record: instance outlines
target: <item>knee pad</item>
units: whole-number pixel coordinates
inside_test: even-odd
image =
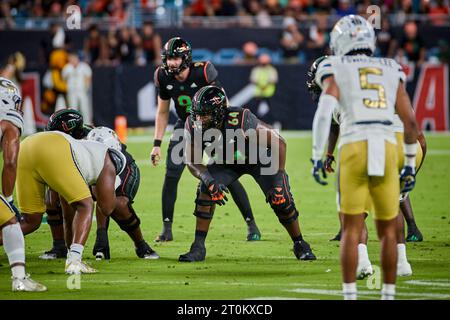
[[[119,225],[120,229],[126,232],[131,232],[137,229],[140,225],[140,220],[138,216],[136,214],[130,203],[128,203],[128,207],[131,213],[131,217],[125,220],[118,220],[113,216],[112,216],[115,221]]]
[[[51,226],[58,226],[63,224],[63,220],[62,211],[61,209],[50,209],[46,211],[48,217],[47,218],[47,224]]]
[[[288,213],[284,211],[279,212],[275,211],[280,223],[284,225],[289,225],[298,219],[299,213],[295,208],[295,211],[293,215],[289,216],[288,216],[290,212]]]
[[[215,207],[215,204],[212,200],[208,199],[200,199],[199,197],[201,193],[201,188],[200,186],[197,190],[197,196],[195,200],[196,206],[196,208],[193,214],[200,219],[211,220],[213,216]],[[198,206],[209,207],[209,210],[202,209],[201,211]]]

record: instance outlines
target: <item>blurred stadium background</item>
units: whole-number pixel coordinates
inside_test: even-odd
[[[33,119],[35,124],[27,127],[29,132],[42,129],[52,111],[70,104],[66,102],[68,86],[61,74],[68,61],[68,53],[75,54],[92,68],[92,85],[87,89],[93,111],[93,124],[113,127],[117,116],[125,115],[130,128],[153,126],[156,112],[156,96],[153,80],[154,71],[161,61],[159,53],[162,45],[172,36],[181,36],[190,42],[193,48],[193,60],[211,60],[219,71],[219,78],[230,96],[232,104],[245,104],[266,122],[283,129],[310,130],[315,107],[305,88],[306,72],[314,59],[329,52],[328,44],[329,30],[342,15],[357,13],[367,17],[379,12],[378,47],[376,55],[394,58],[403,65],[408,75],[408,91],[414,104],[419,122],[425,130],[448,131],[448,75],[450,27],[450,1],[391,0],[385,1],[315,0],[131,0],[31,1],[7,0],[1,2],[0,13],[1,73],[19,82],[22,87],[27,124]],[[258,66],[261,56],[270,61],[278,76],[277,82],[267,94],[257,95],[257,86],[268,80],[263,76],[250,80],[252,69]]]

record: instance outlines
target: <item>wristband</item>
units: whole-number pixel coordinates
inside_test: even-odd
[[[214,180],[214,179],[211,174],[210,174],[208,170],[207,170],[202,173],[201,173],[199,177],[202,182],[208,187]]]
[[[413,143],[415,144],[404,144],[405,161],[404,159],[405,166],[406,165],[415,168],[416,160],[417,147],[417,143]]]
[[[5,197],[6,201],[9,203],[13,201],[13,196],[11,195],[12,196]]]
[[[154,147],[160,147],[162,143],[162,140],[158,139],[154,139]]]

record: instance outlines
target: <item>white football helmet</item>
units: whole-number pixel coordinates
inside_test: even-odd
[[[15,83],[8,79],[0,76],[0,109],[5,110],[20,110],[20,106],[22,100],[19,89]]]
[[[354,50],[367,49],[373,53],[375,51],[376,39],[374,28],[366,19],[358,15],[347,15],[340,19],[333,28],[330,35],[330,47],[334,55],[342,56]]]
[[[91,130],[88,134],[87,136],[87,140],[97,141],[106,145],[110,148],[120,151],[122,150],[121,145],[121,143],[115,131],[107,127],[105,127],[99,126],[101,127],[96,127]]]

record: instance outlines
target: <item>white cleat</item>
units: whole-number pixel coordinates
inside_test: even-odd
[[[373,274],[373,269],[371,264],[370,261],[365,262],[359,263],[358,262],[357,271],[357,279],[360,280],[361,280],[367,277],[368,276]]]
[[[47,291],[47,287],[31,279],[29,274],[27,274],[24,279],[16,278],[12,277],[12,291],[15,292],[42,292]]]
[[[412,269],[410,263],[406,262],[402,262],[404,263],[397,264],[397,276],[403,277],[404,276],[410,276],[413,274]]]
[[[78,275],[83,273],[84,274],[90,274],[95,273],[98,271],[87,264],[84,262],[80,260],[72,261],[66,260],[65,271],[66,274]]]
[[[152,252],[146,252],[148,253],[144,254],[143,259],[148,259],[155,260],[160,258],[160,256],[154,251]]]

